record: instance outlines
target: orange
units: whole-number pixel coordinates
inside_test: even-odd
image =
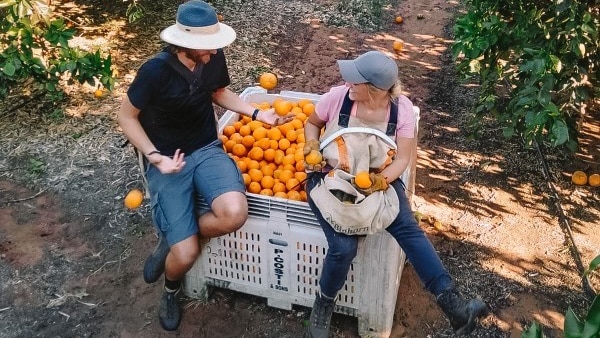
[[[249,173],[252,182],[260,182],[264,175],[263,174],[261,170],[252,168],[248,170],[248,175]]]
[[[223,134],[228,137],[229,137],[236,132],[235,126],[231,125],[226,125],[223,130]]]
[[[290,130],[285,134],[285,138],[292,142],[296,141],[298,135],[296,130]]]
[[[308,103],[303,106],[303,113],[309,116],[315,111],[315,105],[312,103]]]
[[[291,121],[290,122],[296,131],[297,131],[303,128],[304,126],[304,124],[300,119],[296,118]],[[302,114],[304,114],[303,112]]]
[[[272,190],[267,188],[263,189],[259,192],[260,195],[273,196],[274,194]]]
[[[294,178],[294,173],[291,171],[286,169],[281,171],[278,178],[280,182],[284,183],[285,185],[290,179]]]
[[[267,161],[271,162],[274,160],[275,156],[275,150],[270,148],[265,150],[264,149],[263,158]]]
[[[588,181],[589,185],[593,187],[596,187],[600,186],[600,174],[593,174],[589,176]]]
[[[356,186],[357,186],[362,189],[366,189],[370,187],[371,187],[372,183],[371,178],[370,180],[369,172],[363,171],[356,174],[355,179],[354,179]]]
[[[260,147],[261,149],[266,150],[270,149],[270,144],[271,146],[270,140],[267,138],[260,138],[262,139],[257,139],[254,146],[256,147]]]
[[[233,140],[228,140],[224,143],[224,147],[227,152],[231,153],[233,148],[233,146],[237,143]]]
[[[289,164],[290,165],[295,165],[295,158],[293,153],[289,154],[286,154],[283,159],[282,162],[283,165],[284,163],[284,166]]]
[[[275,74],[268,72],[264,72],[266,73],[261,74],[259,78],[259,82],[260,86],[268,90],[274,89],[276,87],[277,83],[277,77]]]
[[[278,192],[275,192],[274,197],[276,197],[286,199],[288,198],[288,194],[287,196],[286,192],[281,192],[282,191]]]
[[[277,127],[281,132],[283,136],[284,135],[288,132],[287,131],[295,129],[291,123],[289,122],[286,123]]]
[[[296,114],[296,119],[297,119],[303,122],[303,125],[307,118],[307,116],[304,112],[300,112]]]
[[[248,157],[252,159],[253,160],[259,161],[263,160],[264,152],[262,148],[258,147],[253,147],[248,153]]]
[[[404,42],[401,40],[395,40],[392,45],[393,49],[398,53],[402,51],[404,46]]]
[[[248,158],[248,162],[247,165],[248,169],[259,169],[260,167],[260,165],[258,161],[254,160]]]
[[[257,194],[262,190],[260,184],[261,183],[256,182],[252,181],[254,182],[250,182],[247,188],[248,192]]]
[[[321,163],[323,158],[321,153],[317,150],[314,150],[314,149],[310,151],[308,155],[306,155],[304,159],[306,163],[313,165]]]
[[[247,135],[245,136],[244,136],[241,143],[247,148],[249,148],[253,147],[255,142],[255,138],[251,135]]]
[[[274,172],[274,168],[267,164],[263,166],[262,165],[260,169],[264,176],[273,176]]]
[[[279,141],[281,138],[282,137],[282,133],[280,129],[278,128],[272,128],[267,131],[267,137],[271,140]]]
[[[252,132],[258,128],[263,127],[263,123],[255,120],[256,121],[251,121],[246,125],[250,126]]]
[[[312,103],[312,101],[308,99],[300,99],[297,103],[299,108],[304,108],[305,105],[309,103]]]
[[[94,96],[97,98],[101,98],[104,94],[103,90],[101,89],[96,89],[94,92]]]
[[[295,191],[289,191],[287,195],[290,200],[302,201],[301,193],[300,192],[293,190]]]
[[[134,190],[129,191],[125,198],[124,199],[124,205],[129,209],[133,209],[137,208],[142,204],[144,197],[144,196],[141,190],[137,189],[132,189]]]
[[[252,136],[257,140],[268,137],[267,136],[268,130],[262,126],[257,128],[252,132]]]
[[[289,148],[291,144],[290,140],[286,139],[287,138],[283,138],[279,140],[278,145],[280,150],[285,150]]]
[[[282,164],[283,158],[285,157],[285,153],[280,149],[276,149],[275,152],[274,160],[273,160],[277,165]]]
[[[584,172],[580,171],[575,171],[572,175],[572,182],[577,185],[584,185],[587,183],[588,179],[587,175]]]
[[[238,131],[239,133],[239,131],[244,124],[242,121],[235,121],[233,125],[237,133]]]
[[[237,143],[241,143],[241,142],[243,138],[243,136],[238,133],[234,133],[229,139],[235,141]]]
[[[301,185],[299,181],[294,177],[292,177],[285,183],[288,191],[298,191],[301,189]]]
[[[295,106],[291,109],[291,113],[293,113],[295,115],[299,114],[303,114],[303,112],[302,108],[298,107],[299,106]]]
[[[297,172],[304,173],[305,169],[305,167],[304,160],[300,160],[295,163],[295,169]]]
[[[235,144],[232,148],[232,154],[233,154],[240,157],[245,156],[247,151],[245,146],[242,144]]]
[[[242,136],[246,136],[251,134],[252,132],[251,127],[248,125],[242,125],[239,130],[239,134]]]
[[[395,18],[395,22],[398,24],[402,24],[403,22],[403,18],[402,16],[398,16]]]
[[[283,192],[285,193],[286,192],[286,188],[284,183],[279,182],[275,182],[272,188],[272,190],[274,193]]]
[[[252,182],[250,177],[249,174],[245,173],[242,174],[242,175],[244,182],[245,185],[247,186]]]
[[[283,116],[287,115],[291,110],[293,107],[291,102],[284,100],[280,101],[274,102],[273,106],[275,110],[275,111],[278,115]]]
[[[299,182],[303,182],[307,177],[307,176],[306,172],[302,171],[298,171],[294,173],[294,176]]]
[[[263,189],[270,189],[274,187],[275,183],[275,182],[272,176],[263,176],[261,180],[260,179],[260,183]]]
[[[246,173],[248,169],[247,167],[247,163],[243,161],[240,160],[236,162],[238,167],[242,173]]]

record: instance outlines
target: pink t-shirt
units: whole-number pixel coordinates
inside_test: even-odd
[[[345,95],[349,89],[346,85],[342,85],[340,86],[332,87],[329,91],[322,96],[315,108],[315,112],[320,119],[328,123],[338,115],[343,103]],[[398,114],[396,130],[396,137],[409,138],[414,138],[415,121],[412,102],[406,97],[402,95],[398,99]],[[351,116],[356,116],[356,105],[353,105]],[[389,120],[389,111],[385,119]]]

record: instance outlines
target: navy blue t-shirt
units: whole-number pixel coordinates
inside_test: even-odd
[[[132,104],[140,110],[139,120],[146,133],[155,146],[163,155],[172,156],[177,149],[181,149],[185,154],[189,154],[217,139],[217,123],[212,100],[212,95],[217,89],[226,87],[230,84],[230,80],[223,51],[219,49],[216,55],[211,56],[210,62],[204,65],[196,89],[192,94],[188,81],[163,59],[153,58],[145,62],[140,68],[135,79],[128,90],[127,94]]]

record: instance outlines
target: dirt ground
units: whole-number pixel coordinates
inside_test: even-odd
[[[213,1],[227,23],[238,31],[238,40],[226,50],[232,74],[232,88],[238,92],[255,84],[257,73],[268,68],[281,78],[275,92],[290,90],[321,94],[341,81],[334,60],[351,58],[372,48],[388,52],[398,60],[405,93],[421,110],[414,210],[443,222],[437,229],[425,221],[421,223],[462,292],[471,297],[480,297],[488,303],[492,312],[472,337],[517,337],[534,319],[542,324],[547,337],[562,337],[564,314],[570,305],[581,316],[591,301],[583,292],[577,253],[585,267],[599,252],[600,188],[574,187],[569,176],[575,170],[600,173],[600,112],[592,108],[582,125],[581,150],[574,156],[543,148],[544,155],[516,140],[504,140],[500,127],[487,120],[483,138],[473,140],[468,133],[469,108],[475,97],[476,86],[458,81],[447,49],[452,41],[451,26],[453,16],[460,10],[458,1],[394,1],[380,13],[381,27],[371,28],[364,9],[351,11],[360,1]],[[0,122],[0,337],[301,337],[309,309],[300,306],[288,311],[268,307],[263,298],[216,288],[206,303],[187,298],[183,322],[177,333],[164,333],[156,319],[161,286],[145,284],[141,276],[143,260],[156,243],[147,204],[134,211],[125,210],[121,201],[128,190],[142,185],[134,156],[115,122],[117,108],[138,65],[161,48],[157,32],[173,22],[177,1],[166,1],[151,5],[143,22],[128,26],[123,19],[126,3],[85,0],[74,3],[52,2],[81,29],[76,41],[110,49],[119,73],[119,86],[99,100],[92,97],[93,87],[80,86],[70,91],[64,115],[50,113],[55,109],[49,104],[27,104],[16,110],[7,109],[19,102],[8,100]],[[425,292],[409,262],[402,273],[391,337],[452,337],[452,330],[430,294]],[[332,337],[358,337],[357,319],[336,313],[332,322]],[[395,38],[404,40],[404,50],[397,55],[390,47]],[[405,23],[397,25],[392,18],[402,14]],[[596,291],[600,286],[597,275],[590,280]],[[547,163],[549,177],[543,174]]]

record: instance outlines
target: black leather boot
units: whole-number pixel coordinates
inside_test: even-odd
[[[309,320],[309,324],[306,336],[309,338],[329,338],[329,333],[330,323],[333,312],[335,305],[335,299],[327,299],[323,297],[319,294],[317,294],[311,313]]]
[[[484,317],[488,312],[487,305],[482,301],[478,299],[465,300],[456,289],[452,288],[445,291],[437,297],[437,303],[449,319],[452,327],[457,335],[466,335],[471,333],[475,328],[480,318]]]

